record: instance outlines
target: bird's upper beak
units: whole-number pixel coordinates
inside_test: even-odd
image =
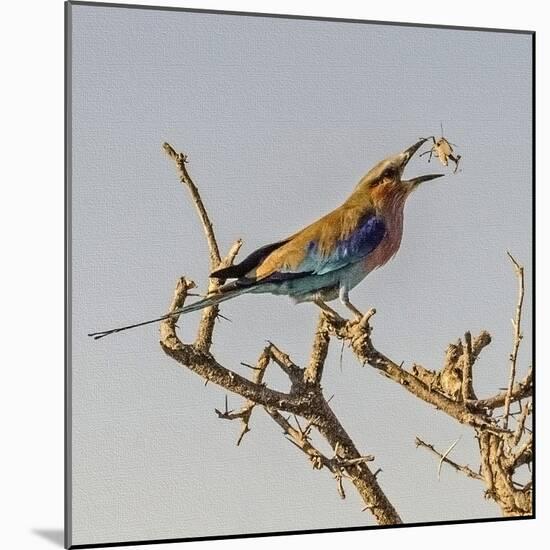
[[[411,159],[419,148],[429,139],[427,138],[422,138],[414,144],[408,148],[400,154],[401,174],[404,170],[407,164]],[[430,175],[419,176],[410,180],[401,182],[407,184],[413,188],[417,187],[420,183],[444,176],[446,174],[428,174]]]

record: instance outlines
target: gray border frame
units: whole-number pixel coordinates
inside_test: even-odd
[[[64,275],[65,297],[64,309],[65,313],[64,324],[65,337],[64,356],[65,373],[64,382],[65,409],[64,422],[64,478],[65,482],[64,493],[64,543],[65,549],[71,547],[72,541],[72,413],[72,290],[72,160],[72,43],[72,16],[70,2],[65,2],[64,7],[65,22],[64,20],[65,42],[64,61],[65,65],[64,82],[64,122],[65,134],[64,138],[65,156],[64,163],[65,193],[64,248],[65,256]]]

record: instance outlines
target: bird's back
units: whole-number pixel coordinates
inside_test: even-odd
[[[352,247],[357,244],[353,238],[354,234],[362,226],[362,222],[376,215],[372,205],[356,206],[350,207],[344,204],[288,238],[284,244],[269,254],[262,263],[248,273],[247,276],[262,279],[276,272],[292,272],[299,269],[305,271],[319,269],[317,262],[325,260],[330,264],[331,255],[335,255],[340,243],[345,243]],[[340,255],[345,255],[346,250],[342,249]],[[342,259],[334,257],[334,262]]]

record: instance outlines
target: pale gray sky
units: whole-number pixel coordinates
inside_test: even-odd
[[[343,502],[329,473],[313,471],[303,455],[283,438],[279,428],[259,410],[254,413],[251,433],[236,447],[239,425],[218,420],[213,408],[223,406],[223,392],[178,366],[160,351],[156,325],[94,341],[86,333],[156,316],[166,311],[177,277],[185,273],[204,287],[208,270],[205,243],[195,213],[160,144],[165,141],[189,154],[189,169],[202,192],[224,251],[236,237],[244,238],[243,254],[291,233],[338,205],[373,163],[412,144],[419,137],[439,132],[440,123],[463,157],[462,172],[426,184],[408,201],[402,250],[391,263],[371,275],[351,293],[353,302],[364,309],[376,305],[374,341],[379,349],[397,361],[439,368],[447,345],[468,330],[488,329],[495,340],[480,359],[476,373],[478,394],[485,395],[506,384],[516,281],[505,252],[509,250],[531,270],[531,39],[528,35],[82,6],[72,6],[72,33],[73,421],[72,426],[73,544],[372,525],[352,487]],[[470,433],[368,368],[361,368],[346,350],[340,371],[338,343],[332,346],[323,385],[340,419],[362,452],[375,454],[382,486],[407,523],[498,516],[498,507],[483,498],[483,486],[444,467],[440,482],[434,457],[414,446],[415,434],[444,449],[463,433],[453,458],[477,468],[475,442]],[[219,323],[213,349],[220,362],[239,371],[239,361],[253,362],[269,337],[300,363],[306,359],[318,311],[310,304],[296,306],[282,297],[245,296],[222,307],[233,323]],[[530,362],[531,317],[527,313],[520,376]],[[407,168],[412,176],[429,171],[425,156]],[[192,335],[198,315],[181,319],[182,335]],[[268,380],[279,387],[285,381],[273,371]],[[525,312],[531,312],[531,291],[528,287]],[[230,395],[230,406],[239,406],[239,399]]]

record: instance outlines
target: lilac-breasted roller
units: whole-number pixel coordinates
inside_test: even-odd
[[[337,298],[358,317],[362,313],[349,301],[349,291],[362,281],[370,272],[388,262],[397,252],[400,246],[403,230],[404,205],[407,198],[421,183],[445,175],[431,174],[407,180],[402,179],[405,167],[414,154],[427,140],[421,139],[407,149],[380,162],[362,177],[352,193],[342,205],[313,223],[285,239],[264,246],[253,252],[238,264],[214,271],[209,276],[225,280],[232,279],[210,295],[177,311],[154,320],[90,335],[99,338],[108,334],[162,320],[172,315],[182,314],[212,306],[246,293],[266,293],[289,296],[296,302],[313,302],[329,313],[335,313],[326,303]]]

